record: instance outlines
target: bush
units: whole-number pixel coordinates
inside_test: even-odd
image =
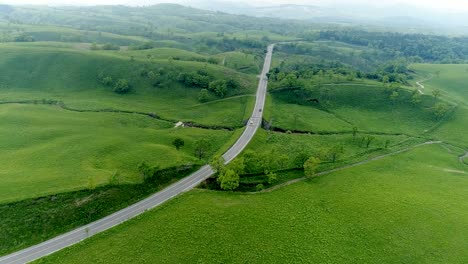
[[[256,186],[256,191],[260,191],[264,190],[264,185],[263,184],[259,184],[257,185]]]
[[[181,138],[175,138],[173,142],[172,143],[176,148],[178,150],[183,146],[185,145],[185,141]]]
[[[194,165],[190,164],[185,165],[176,167],[172,167],[164,169],[160,169],[159,166],[149,166],[146,162],[142,162],[138,167],[138,171],[139,170],[145,183],[159,184],[163,184],[167,183],[173,179],[177,178],[181,175],[187,175],[191,172],[193,172],[196,168]]]
[[[113,90],[116,93],[120,94],[124,94],[128,93],[131,89],[129,82],[125,79],[119,79],[116,83]]]
[[[198,98],[199,102],[204,103],[209,101],[209,93],[207,89],[201,89],[198,95]]]
[[[227,85],[226,81],[222,80],[216,80],[218,81],[214,81],[209,84],[209,90],[213,91],[216,95],[222,98],[225,97],[228,91]]]

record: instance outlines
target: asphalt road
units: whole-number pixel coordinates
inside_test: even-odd
[[[199,170],[187,177],[173,184],[159,192],[139,202],[99,220],[39,244],[0,258],[0,264],[26,263],[38,259],[70,246],[96,234],[111,228],[161,204],[182,193],[191,190],[203,181],[213,175],[214,173],[210,166],[206,165]],[[270,45],[267,52],[257,91],[255,107],[251,117],[242,135],[238,140],[223,156],[227,164],[240,154],[253,137],[262,122],[262,115],[265,102],[267,86],[267,79],[266,75],[269,71],[271,62],[274,45]]]

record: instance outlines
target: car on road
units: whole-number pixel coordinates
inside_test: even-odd
[[[255,124],[254,123],[253,120],[250,120],[249,123],[251,125]]]

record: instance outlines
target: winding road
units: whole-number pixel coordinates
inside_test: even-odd
[[[432,79],[433,77],[434,76],[430,75],[431,76],[426,79],[419,81],[416,82],[416,84],[419,88],[418,87],[418,92],[423,95],[424,93],[422,89],[426,88],[425,87],[422,83]]]
[[[0,264],[6,264],[27,263],[48,255],[77,243],[96,234],[104,231],[124,222],[141,214],[146,211],[156,207],[182,193],[190,190],[215,173],[210,166],[206,165],[199,170],[187,177],[171,185],[159,192],[137,203],[94,222],[36,245],[0,258]],[[241,136],[237,141],[223,156],[226,164],[230,162],[241,153],[251,140],[262,123],[262,115],[265,102],[268,80],[266,75],[269,71],[271,63],[274,45],[268,46],[262,73],[261,73],[256,96],[256,101],[254,109],[250,119],[247,124],[246,128]]]

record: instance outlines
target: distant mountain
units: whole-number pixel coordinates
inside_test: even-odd
[[[412,32],[416,32],[422,28],[427,32],[438,32],[440,29],[449,34],[454,33],[468,33],[468,14],[458,14],[448,13],[444,11],[412,6],[407,4],[398,4],[386,6],[377,6],[353,4],[329,5],[322,4],[306,5],[290,4],[262,6],[254,5],[243,2],[228,2],[221,0],[210,1],[206,0],[200,0],[196,1],[187,1],[190,6],[215,11],[220,11],[233,14],[240,14],[259,17],[271,17],[275,18],[304,20],[321,23],[334,23],[356,25],[374,26],[403,29]]]

